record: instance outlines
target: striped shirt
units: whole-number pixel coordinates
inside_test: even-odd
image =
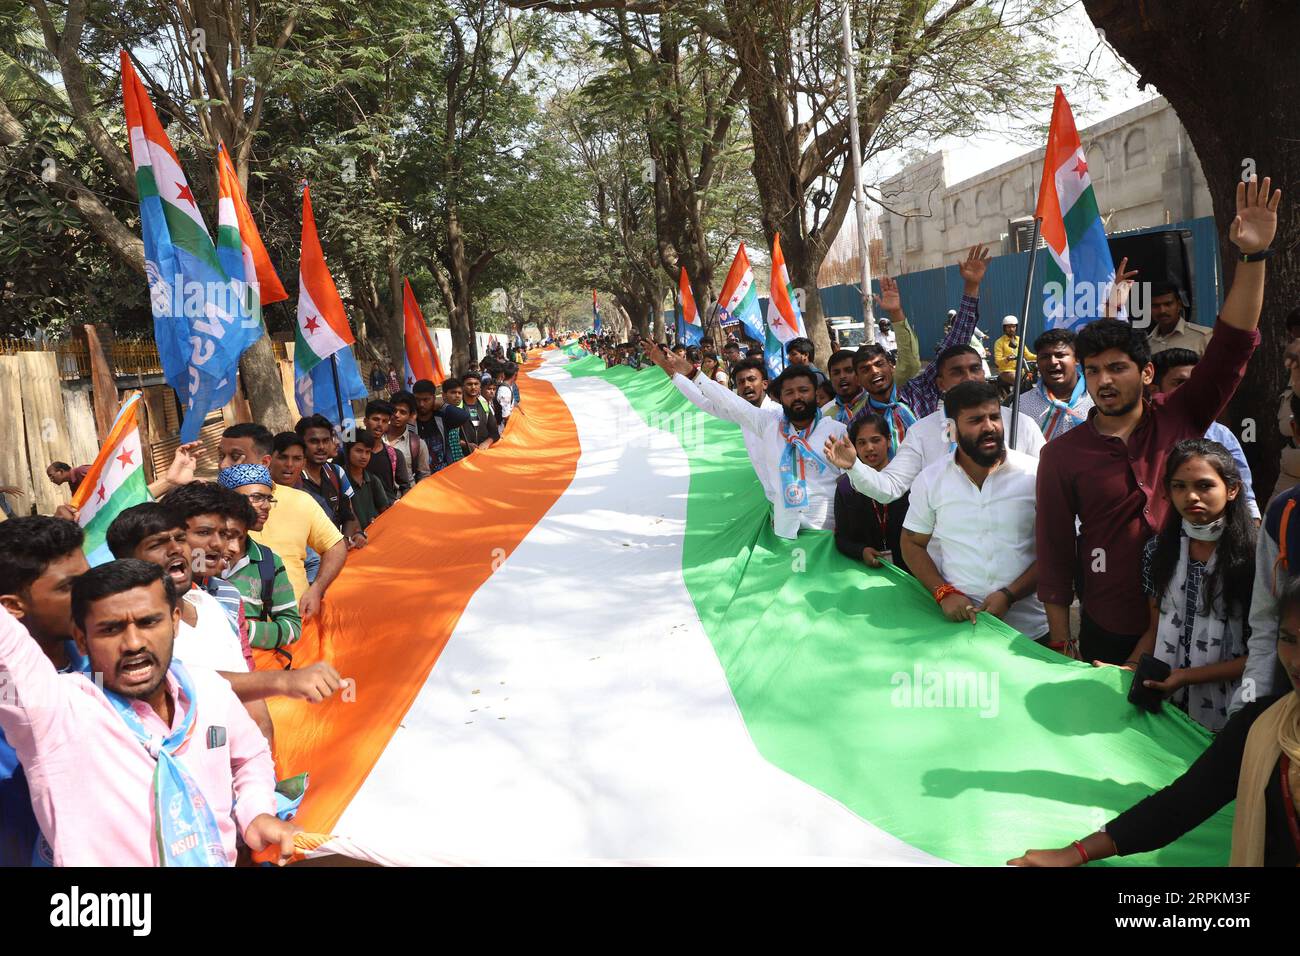
[[[248,539],[246,553],[227,571],[226,579],[240,594],[249,628],[251,645],[263,649],[270,649],[294,643],[300,637],[302,624],[297,602],[283,562],[274,552]],[[275,565],[269,613],[264,606],[263,580],[257,564],[266,557]]]

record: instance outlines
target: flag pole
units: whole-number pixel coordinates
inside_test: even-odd
[[[1028,318],[1031,301],[1041,219],[1035,215],[1032,230],[1030,256],[1026,281],[1023,309],[1021,315],[1021,332],[1017,358],[1012,400],[1011,433],[1009,440],[1009,447],[1015,450],[1018,423],[1020,386],[1024,368],[1024,354],[1028,330]]]
[[[871,271],[865,195],[862,180],[862,165],[856,85],[855,66],[849,2],[844,0],[842,7],[842,35],[845,67],[851,152],[854,177],[854,198],[856,210],[859,254],[861,265],[861,291],[865,344],[872,345],[876,343],[876,331],[871,298]]]
[[[343,401],[341,397],[341,390],[337,365],[336,353],[332,353],[329,357],[330,361],[339,418],[339,425],[340,429],[344,428],[345,420],[343,412]]]

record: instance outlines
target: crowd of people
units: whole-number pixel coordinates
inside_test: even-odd
[[[1053,327],[1032,342],[1038,382],[1009,409],[999,385],[1018,329],[1006,322],[989,366],[977,326],[988,251],[977,244],[958,265],[964,289],[932,361],[924,365],[896,283],[886,278],[877,299],[890,335],[819,359],[808,338],[787,343],[785,369],[771,380],[761,347],[739,341],[690,347],[587,336],[582,344],[611,365],[659,366],[682,396],[704,412],[738,425],[779,536],[830,530],[842,555],[876,570],[886,561],[917,580],[933,596],[935,621],[977,622],[984,613],[1068,657],[1134,672],[1134,691],[1182,711],[1215,736],[1207,750],[1180,779],[1066,848],[1027,851],[1016,865],[1071,865],[1163,847],[1236,798],[1233,863],[1295,866],[1300,860],[1294,808],[1300,762],[1300,577],[1289,564],[1300,551],[1299,486],[1284,480],[1261,508],[1239,440],[1219,421],[1257,347],[1265,277],[1281,199],[1267,180],[1240,184],[1229,236],[1240,254],[1225,301],[1211,332],[1186,323],[1181,292],[1157,288],[1150,331],[1119,318],[1135,275],[1122,262],[1102,316],[1074,331]],[[248,850],[290,858],[301,780],[275,781],[270,697],[322,702],[345,685],[328,661],[295,667],[293,655],[305,622],[319,613],[350,552],[367,547],[370,524],[426,477],[496,442],[519,402],[518,363],[498,354],[437,386],[425,379],[367,401],[360,427],[343,429],[315,414],[279,435],[254,422],[232,425],[221,435],[216,481],[195,480],[196,449],[185,445],[145,502],[120,512],[106,532],[114,560],[89,568],[75,511],[0,520],[0,712],[0,864],[231,864]],[[1278,424],[1300,444],[1300,321],[1287,320],[1292,386],[1283,396]],[[86,472],[59,462],[50,467],[51,482],[81,482]]]
[[[1135,672],[1135,701],[1152,698],[1182,711],[1216,736],[1208,750],[1179,781],[1068,848],[1024,853],[1017,865],[1072,865],[1166,846],[1236,797],[1233,862],[1295,866],[1300,860],[1300,836],[1291,807],[1300,796],[1300,729],[1295,692],[1300,685],[1300,586],[1289,573],[1290,556],[1300,553],[1300,522],[1291,519],[1300,490],[1294,447],[1284,452],[1281,481],[1266,509],[1261,509],[1239,440],[1219,421],[1254,355],[1279,195],[1267,180],[1240,184],[1229,234],[1240,259],[1213,329],[1187,323],[1183,290],[1153,286],[1149,330],[1120,317],[1137,274],[1122,260],[1099,317],[1074,331],[1051,327],[1023,351],[1039,370],[1034,386],[1011,402],[1020,343],[1016,318],[1007,317],[989,363],[976,323],[987,252],[976,245],[958,266],[965,288],[930,364],[923,370],[896,283],[884,277],[876,302],[889,319],[893,354],[880,343],[833,351],[822,370],[807,339],[789,343],[784,371],[770,381],[761,346],[728,341],[719,356],[708,339],[697,349],[651,342],[586,341],[610,365],[658,365],[682,395],[705,412],[737,424],[771,509],[775,534],[792,539],[803,530],[832,530],[840,552],[872,568],[886,560],[915,577],[934,596],[936,620],[971,621],[986,613],[1069,657]],[[1300,442],[1300,315],[1287,318],[1292,386],[1281,398],[1279,426]]]
[[[292,655],[305,621],[318,614],[350,551],[367,547],[369,525],[422,479],[494,443],[519,404],[518,364],[497,353],[437,386],[427,379],[367,403],[361,427],[339,428],[322,415],[303,416],[292,431],[275,434],[256,422],[231,425],[219,439],[216,481],[195,480],[198,445],[182,446],[166,475],[149,485],[150,500],[122,510],[107,527],[106,542],[114,560],[90,568],[78,512],[65,504],[52,515],[14,516],[0,522],[0,669],[0,865],[229,865],[263,850],[283,862],[293,857],[293,813],[303,796],[303,774],[277,782],[272,754],[276,731],[265,701],[278,696],[318,703],[339,692],[345,680],[328,661],[296,666]],[[52,482],[78,484],[89,469],[55,462],[47,475]]]

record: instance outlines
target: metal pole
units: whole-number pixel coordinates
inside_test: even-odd
[[[859,254],[861,263],[861,292],[865,343],[869,345],[876,343],[876,332],[871,293],[871,271],[865,195],[862,180],[862,165],[856,87],[855,65],[852,36],[849,0],[844,0],[842,9],[843,44],[851,146],[851,159],[854,176],[854,198],[856,209]]]
[[[343,401],[341,397],[341,390],[338,373],[336,354],[332,353],[329,357],[330,361],[339,418],[339,423],[340,429],[346,428],[343,408]]]
[[[1028,318],[1032,294],[1040,225],[1041,220],[1035,216],[1031,238],[1030,257],[1025,287],[1024,304],[1021,315],[1021,330],[1013,389],[1011,425],[1011,433],[1008,442],[1010,448],[1015,449],[1017,432],[1020,388],[1024,367],[1024,353],[1028,330]]]

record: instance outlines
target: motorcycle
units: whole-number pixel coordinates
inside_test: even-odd
[[[1036,361],[1025,361],[1018,392],[1022,394],[1030,390],[1038,383],[1038,371]],[[1008,406],[1011,404],[1012,392],[1012,385],[999,377],[998,382],[999,397],[1001,404]]]

